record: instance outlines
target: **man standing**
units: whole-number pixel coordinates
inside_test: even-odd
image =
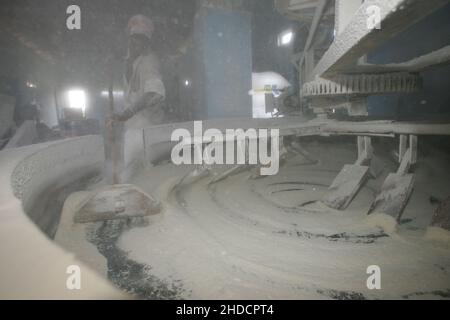
[[[114,114],[111,120],[122,122],[126,121],[125,125],[126,129],[137,129],[152,125],[161,124],[164,120],[164,111],[165,89],[160,72],[160,67],[158,59],[151,49],[150,42],[154,29],[154,25],[150,19],[142,15],[136,15],[130,19],[127,27],[129,38],[128,55],[126,59],[126,70],[124,75],[126,108],[123,112]]]
[[[126,180],[129,173],[125,168],[134,167],[142,162],[143,142],[141,129],[152,125],[163,124],[165,117],[164,103],[165,97],[165,89],[160,72],[160,67],[158,59],[151,49],[150,42],[154,29],[154,25],[150,19],[142,15],[135,15],[129,21],[127,29],[129,37],[128,54],[126,58],[126,68],[124,76],[124,88],[125,107],[123,111],[114,113],[110,118],[108,122],[110,143],[105,146],[105,152],[110,155],[112,161],[106,161],[107,168],[112,165],[112,170],[107,169],[109,180],[115,183]],[[106,155],[107,160],[110,156]]]

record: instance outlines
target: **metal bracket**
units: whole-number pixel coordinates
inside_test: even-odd
[[[358,136],[357,140],[358,152],[358,158],[354,165],[345,165],[341,170],[332,183],[329,188],[329,192],[323,197],[322,202],[328,206],[335,209],[346,209],[368,177],[369,164],[373,154],[373,149],[371,145],[371,138],[367,136]]]
[[[358,136],[357,139],[358,152],[358,156],[357,160],[355,164],[360,165],[367,165],[370,161],[372,159],[373,153],[373,148],[371,144],[371,137],[367,136]]]
[[[368,214],[375,212],[387,214],[393,217],[396,221],[400,221],[404,209],[412,193],[414,184],[414,174],[409,172],[411,168],[417,161],[417,135],[409,135],[400,134],[399,149],[399,161],[400,165],[396,173],[389,174],[382,185],[381,189],[370,208]],[[409,139],[409,146],[407,145]]]
[[[408,140],[408,135],[400,135],[399,148],[399,161],[400,165],[397,171],[397,174],[403,175],[407,174],[410,170],[411,166],[417,163],[417,145],[418,137],[415,135],[409,135],[409,146],[407,146]]]

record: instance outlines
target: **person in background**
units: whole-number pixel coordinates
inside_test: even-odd
[[[15,109],[14,119],[18,128],[23,122],[28,121],[30,120],[36,122],[34,123],[39,123],[40,121],[40,106],[36,101],[34,98],[33,100],[26,104],[22,105],[18,105]]]

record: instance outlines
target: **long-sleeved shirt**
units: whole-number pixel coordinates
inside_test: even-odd
[[[162,110],[161,106],[155,105],[151,106],[136,104],[146,93],[155,93],[164,99],[165,95],[165,89],[160,72],[160,66],[158,58],[151,52],[150,52],[140,56],[133,62],[131,76],[130,74],[129,81],[126,76],[124,77],[125,87],[125,95],[126,109],[128,109],[135,115],[127,121],[126,126],[130,128],[139,128],[154,124],[160,124],[164,117],[164,110]]]

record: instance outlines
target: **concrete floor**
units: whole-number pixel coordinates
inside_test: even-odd
[[[395,162],[385,154],[377,159],[383,166],[383,173],[365,185],[345,211],[333,210],[318,202],[342,166],[355,160],[354,144],[310,143],[305,145],[316,161],[311,161],[300,156],[290,156],[277,175],[253,180],[248,170],[211,185],[214,175],[224,171],[223,167],[214,168],[209,176],[187,185],[177,185],[181,178],[194,167],[166,163],[146,169],[130,181],[161,200],[164,212],[146,221],[127,221],[101,222],[75,226],[67,217],[73,215],[73,209],[86,195],[75,193],[67,199],[61,225],[55,241],[67,242],[67,229],[72,230],[72,238],[78,238],[71,250],[79,251],[80,259],[87,259],[121,288],[142,298],[159,299],[185,298],[194,299],[376,299],[450,298],[450,247],[444,243],[425,240],[424,234],[435,208],[428,197],[444,198],[450,189],[450,173],[448,169],[448,156],[430,155],[418,163],[415,190],[395,231],[390,230],[382,219],[375,219],[366,213],[387,173],[395,170]],[[369,275],[365,272],[370,265],[378,265],[381,270],[381,290],[368,290],[366,283]]]

